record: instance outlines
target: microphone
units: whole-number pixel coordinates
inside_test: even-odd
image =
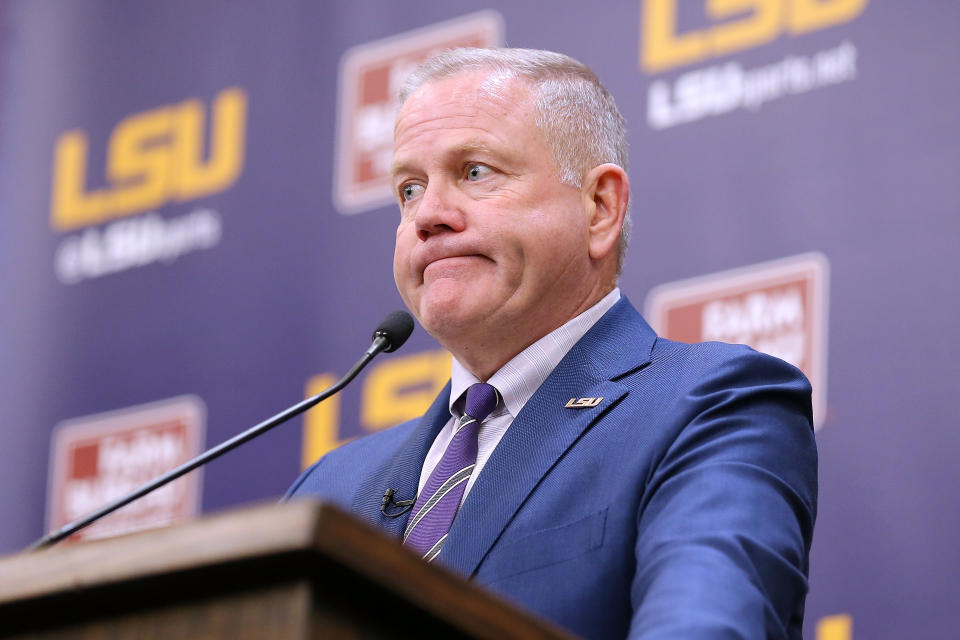
[[[371,346],[343,377],[324,391],[293,406],[231,438],[94,512],[62,527],[31,544],[26,551],[34,551],[51,546],[131,502],[149,493],[302,413],[338,392],[354,379],[365,366],[380,352],[392,352],[402,346],[412,333],[414,326],[412,318],[406,311],[399,310],[391,313],[382,321],[373,334]]]
[[[380,344],[384,352],[393,352],[403,345],[413,331],[414,325],[412,317],[407,311],[398,310],[388,314],[373,333],[373,343],[368,351],[381,349]]]
[[[381,500],[381,513],[385,516],[392,518],[399,517],[411,509],[415,503],[415,499],[397,501],[393,499],[397,490],[389,487],[385,492]],[[397,507],[402,507],[398,512],[388,513],[387,509],[391,502]]]

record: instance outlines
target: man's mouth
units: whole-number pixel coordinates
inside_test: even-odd
[[[484,256],[477,254],[466,254],[462,255],[454,255],[437,257],[425,265],[423,272],[425,276],[430,273],[432,275],[444,271],[455,271],[470,267],[478,260],[484,259]]]

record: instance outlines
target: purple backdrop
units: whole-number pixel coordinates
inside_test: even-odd
[[[621,288],[638,306],[656,285],[815,250],[830,262],[827,414],[818,432],[821,460],[820,510],[813,551],[806,637],[824,640],[850,637],[817,622],[835,614],[849,615],[857,638],[951,638],[953,606],[960,592],[960,519],[953,491],[960,483],[960,434],[950,403],[960,378],[955,342],[960,194],[960,79],[954,67],[960,57],[960,5],[939,0],[900,3],[860,0],[782,0],[733,15],[708,17],[699,0],[625,0],[603,7],[581,2],[547,13],[534,1],[492,2],[488,12],[424,1],[385,5],[287,0],[266,6],[186,1],[155,3],[11,1],[0,4],[0,492],[0,552],[13,552],[44,532],[52,429],[66,420],[192,394],[206,407],[206,443],[214,444],[301,398],[316,374],[342,372],[367,347],[370,331],[387,311],[402,306],[390,275],[396,207],[376,204],[343,213],[334,198],[339,124],[356,121],[358,146],[382,133],[389,116],[372,101],[390,73],[373,72],[359,84],[362,104],[345,103],[341,61],[382,46],[413,49],[466,25],[483,24],[496,42],[562,51],[592,66],[618,100],[631,130],[634,234]],[[212,464],[203,474],[203,512],[278,497],[298,473],[302,458],[415,410],[444,373],[435,343],[419,328],[406,347],[360,378],[327,413],[288,426]],[[384,397],[409,399],[396,416],[383,407]]]

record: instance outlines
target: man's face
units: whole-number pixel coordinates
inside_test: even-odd
[[[457,340],[529,333],[528,344],[566,321],[587,295],[589,261],[585,212],[580,190],[559,182],[551,150],[534,124],[533,107],[525,81],[514,79],[503,82],[495,95],[481,88],[487,73],[468,73],[429,83],[417,90],[400,109],[395,129],[393,183],[402,211],[397,231],[394,270],[397,286],[406,304],[429,332],[456,353]]]

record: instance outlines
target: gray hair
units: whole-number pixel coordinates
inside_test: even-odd
[[[628,172],[628,150],[625,121],[611,95],[587,66],[568,56],[553,52],[528,49],[500,49],[460,48],[445,51],[430,58],[413,70],[402,85],[399,96],[401,105],[422,85],[466,72],[491,71],[493,84],[498,84],[505,79],[519,77],[531,82],[535,113],[535,123],[552,149],[560,181],[580,189],[585,174],[594,167],[606,163],[616,164]],[[621,271],[628,245],[631,225],[629,202],[619,241],[617,274]]]

